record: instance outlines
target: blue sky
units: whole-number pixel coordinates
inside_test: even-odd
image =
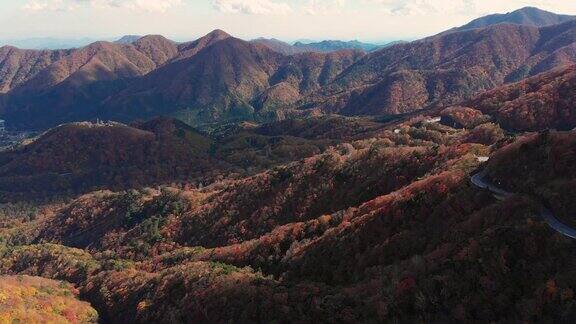
[[[287,40],[304,39],[357,39],[367,41],[381,41],[399,39],[412,39],[433,34],[464,23],[476,17],[490,13],[510,11],[525,6],[534,6],[561,13],[576,14],[576,1],[571,0],[269,0],[0,0],[0,39],[14,38],[43,37],[77,38],[82,37],[111,37],[128,34],[160,34],[180,40],[195,38],[217,28],[223,29],[235,36],[248,39],[263,36]]]

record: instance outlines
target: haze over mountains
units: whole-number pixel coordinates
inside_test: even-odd
[[[12,39],[0,39],[0,45],[7,45],[25,49],[47,50],[68,49],[82,47],[99,40],[93,38],[71,39],[63,38],[41,37],[34,37],[36,38]]]
[[[112,41],[122,43],[131,43],[141,37],[136,35],[127,35],[119,38],[106,38],[102,39],[94,38],[82,38],[78,39],[45,37],[41,37],[18,39],[5,39],[7,40],[0,39],[0,45],[7,45],[17,47],[23,49],[46,50],[69,49],[83,47],[95,42],[104,40],[105,41]]]
[[[1,114],[11,128],[47,130],[0,152],[0,321],[43,321],[125,323],[328,323],[576,322],[576,264],[573,257],[576,222],[576,20],[527,7],[513,13],[482,18],[462,29],[369,52],[364,50],[308,51],[273,39],[244,41],[218,29],[194,41],[179,44],[158,35],[129,37],[120,42],[97,42],[75,50],[23,50],[12,47],[0,48]]]
[[[370,52],[382,47],[374,44],[364,43],[357,41],[348,41],[348,42],[332,40],[325,40],[327,41],[315,42],[309,43],[297,42],[293,44],[294,47],[299,48],[305,51],[322,52],[330,52],[338,50],[348,49],[352,49],[361,50],[366,52]]]
[[[348,49],[359,50],[366,52],[370,52],[400,42],[393,42],[382,45],[378,45],[356,41],[350,41],[328,40],[318,42],[310,41],[305,42],[299,41],[291,44],[275,39],[257,38],[259,39],[252,40],[252,42],[265,45],[280,53],[288,55],[310,52],[325,53]]]

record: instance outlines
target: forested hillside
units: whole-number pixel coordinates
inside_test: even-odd
[[[576,321],[576,265],[574,261],[576,160],[575,20],[529,8],[508,14],[486,17],[463,27],[417,41],[395,45],[367,54],[353,49],[326,53],[294,51],[273,40],[244,41],[217,30],[195,41],[177,44],[160,36],[147,36],[125,43],[100,43],[68,51],[27,51],[0,48],[0,90],[9,128],[0,133],[4,139],[20,134],[10,127],[39,128],[43,132],[0,151],[0,323],[453,323],[570,323]]]

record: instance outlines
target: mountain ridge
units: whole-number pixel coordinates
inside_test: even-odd
[[[0,106],[5,119],[16,128],[45,128],[63,122],[99,117],[127,122],[135,118],[148,118],[164,114],[176,116],[196,126],[207,127],[220,123],[247,120],[264,121],[322,113],[338,113],[346,115],[395,115],[438,106],[456,104],[484,91],[493,88],[576,62],[576,19],[559,24],[542,27],[497,22],[484,27],[446,33],[414,42],[397,44],[365,54],[348,50],[326,53],[298,53],[286,44],[269,40],[241,41],[220,30],[216,30],[192,42],[176,44],[160,36],[147,35],[128,45],[98,42],[81,49],[73,50],[54,62],[48,60],[45,69],[21,78],[15,89],[7,89]],[[553,21],[554,14],[547,13],[547,21]],[[520,13],[534,11],[521,8]],[[195,59],[199,54],[205,62]]]
[[[504,14],[495,14],[486,16],[476,19],[465,25],[454,29],[459,31],[464,30],[485,27],[489,25],[504,23],[513,23],[523,25],[542,27],[563,23],[572,20],[576,19],[576,16],[570,15],[562,15],[539,9],[535,7],[526,7]]]
[[[351,115],[392,114],[404,113],[429,107],[455,104],[491,88],[535,75],[544,71],[576,62],[576,19],[562,24],[539,28],[535,27],[509,24],[501,24],[482,28],[444,34],[405,44],[400,44],[371,53],[348,69],[327,87],[309,98],[305,98],[302,108],[317,107],[326,111]]]

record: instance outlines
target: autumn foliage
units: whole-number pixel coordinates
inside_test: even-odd
[[[98,323],[98,313],[86,302],[82,302],[77,299],[78,291],[68,284],[38,277],[20,276],[0,276],[0,323],[93,323]]]
[[[571,128],[574,66],[489,91],[462,105],[393,117],[354,117],[330,116],[298,118],[260,124],[253,121],[215,126],[206,134],[173,119],[163,118],[128,125],[113,123],[79,123],[63,125],[18,148],[0,153],[0,199],[13,202],[0,205],[0,275],[0,321],[30,321],[130,323],[328,323],[572,322],[576,321],[576,269],[573,260],[573,241],[550,228],[540,214],[543,202],[564,222],[575,227],[576,143],[575,131],[546,131],[544,127]],[[500,25],[488,28],[456,32],[372,54],[346,70],[332,90],[339,92],[322,102],[336,110],[351,111],[353,104],[364,104],[359,114],[390,111],[406,113],[421,105],[455,101],[521,76],[534,74],[547,55],[532,55],[543,46],[537,40],[557,40],[563,33],[549,28]],[[212,50],[218,53],[206,67],[199,63],[192,67],[210,69],[232,65],[230,53],[248,46],[251,52],[237,59],[253,64],[254,54],[277,64],[282,55],[232,39]],[[471,183],[471,176],[484,169],[486,179],[516,194],[499,198]],[[317,60],[330,65],[325,55],[296,56],[314,77],[306,91],[319,88]],[[295,97],[270,90],[257,102],[263,110]],[[285,77],[274,90],[288,89],[300,71],[285,67],[277,78]],[[521,48],[522,57],[510,53],[527,36],[532,42]],[[203,43],[185,45],[191,61]],[[473,87],[450,86],[474,79]],[[353,84],[352,93],[336,91]],[[207,87],[222,86],[214,78]],[[471,47],[461,54],[463,42]],[[525,130],[538,130],[534,133],[514,133]],[[535,65],[522,66],[530,58]],[[212,37],[228,37],[218,32]]]

